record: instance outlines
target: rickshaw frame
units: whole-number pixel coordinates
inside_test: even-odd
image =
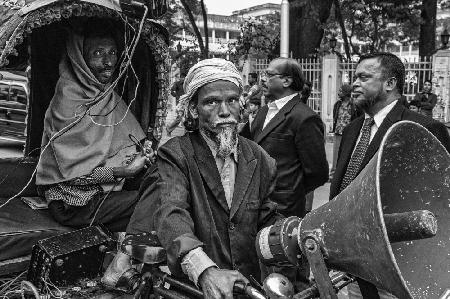
[[[137,16],[128,16],[121,10],[120,1],[82,0],[71,1],[59,0],[29,0],[27,5],[6,8],[6,20],[0,27],[0,67],[10,69],[31,64],[30,97],[27,109],[26,130],[26,138],[23,158],[0,158],[0,166],[2,173],[0,180],[0,239],[9,238],[6,243],[12,248],[9,253],[0,254],[0,275],[21,271],[26,268],[32,246],[37,240],[59,234],[70,229],[56,225],[45,210],[34,211],[20,201],[20,196],[37,196],[35,180],[32,176],[40,154],[44,114],[53,95],[56,83],[59,76],[58,67],[64,44],[64,27],[71,22],[78,22],[88,18],[107,18],[119,25],[126,20],[124,27],[129,25],[136,29],[142,20]],[[161,137],[166,115],[166,105],[168,100],[170,67],[168,50],[169,42],[167,30],[150,17],[157,17],[164,11],[168,3],[164,0],[153,0],[157,5],[149,9],[149,14],[143,23],[141,39],[137,45],[132,64],[140,83],[135,102],[131,108],[155,149]],[[130,77],[122,82],[124,89],[123,100],[129,102],[138,83]],[[23,235],[21,241],[15,242],[11,236],[15,234]],[[26,243],[28,248],[23,248]],[[7,199],[8,205],[4,205]]]

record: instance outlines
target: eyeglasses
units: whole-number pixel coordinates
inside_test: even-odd
[[[279,76],[283,76],[283,74],[277,73],[272,73],[267,71],[263,71],[261,74],[261,77],[272,78],[270,77]]]

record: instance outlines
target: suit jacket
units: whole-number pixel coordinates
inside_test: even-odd
[[[365,167],[378,150],[382,140],[388,129],[395,123],[402,120],[407,120],[415,122],[427,128],[433,135],[437,137],[448,151],[450,150],[450,138],[445,125],[428,117],[425,117],[406,108],[399,102],[398,102],[388,114],[378,129],[373,139],[369,145],[368,149],[364,158],[360,169],[358,173]],[[330,199],[334,198],[338,193],[349,162],[358,137],[364,121],[364,116],[361,116],[347,126],[344,130],[341,143],[338,154],[336,169],[330,188]]]
[[[399,121],[406,120],[413,121],[423,126],[439,139],[448,152],[450,149],[450,138],[446,127],[441,123],[430,118],[411,111],[404,106],[400,100],[397,103],[382,122],[375,135],[370,143],[358,173],[363,169],[377,152],[380,146],[382,140],[388,129],[395,123]],[[339,194],[339,190],[358,137],[364,121],[364,115],[351,122],[344,130],[340,147],[339,149],[336,170],[330,188],[330,200]],[[370,283],[361,279],[357,279],[363,298],[371,299],[379,298],[376,287]]]
[[[161,243],[167,252],[168,265],[172,273],[176,275],[182,274],[180,264],[184,256],[191,250],[201,246],[207,255],[221,268],[238,270],[246,276],[251,275],[258,279],[260,278],[260,270],[255,247],[256,234],[261,227],[272,224],[281,217],[276,211],[276,204],[270,201],[269,196],[275,186],[276,172],[275,161],[256,144],[242,137],[238,140],[238,162],[231,208],[228,207],[220,177],[214,158],[205,141],[198,131],[170,140],[158,150],[158,165],[160,178],[155,189],[150,193],[143,192],[143,200],[148,200],[146,214],[141,216],[153,219],[153,228],[156,232]],[[153,218],[147,211],[154,211]]]
[[[253,122],[250,132],[250,138],[260,145],[277,163],[277,181],[274,193],[271,198],[278,206],[278,211],[286,217],[291,216],[303,217],[305,213],[305,194],[324,184],[328,179],[328,163],[326,159],[324,135],[324,126],[319,116],[300,100],[300,96],[297,95],[284,106],[271,120],[264,129],[262,129],[268,110],[267,105],[260,109]]]

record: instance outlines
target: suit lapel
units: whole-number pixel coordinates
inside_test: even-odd
[[[235,180],[234,190],[232,202],[231,206],[230,219],[234,216],[237,211],[244,200],[249,185],[252,180],[253,174],[256,168],[257,161],[244,139],[240,137],[239,139],[238,158],[238,165]]]
[[[362,162],[360,170],[366,165],[375,154],[378,150],[382,140],[386,133],[389,128],[395,123],[401,120],[402,114],[405,108],[402,104],[398,101],[391,111],[388,113],[378,129],[374,137],[370,143],[366,153]]]
[[[260,109],[257,114],[250,129],[250,135],[252,138],[252,140],[256,140],[254,139],[261,133],[264,122],[265,119],[268,111],[268,106],[266,105]]]
[[[201,174],[204,180],[212,192],[214,196],[225,211],[229,213],[229,210],[221,180],[217,166],[213,156],[208,146],[201,136],[199,132],[197,132],[190,134],[191,141],[193,145],[194,151],[194,156],[197,162],[198,167]]]
[[[260,143],[267,135],[281,123],[285,120],[286,116],[300,100],[300,97],[297,95],[287,103],[286,103],[280,111],[275,115],[261,132],[257,137],[256,135],[255,141],[256,143]],[[265,116],[263,122],[264,125],[265,118]],[[267,111],[266,114],[267,116]]]

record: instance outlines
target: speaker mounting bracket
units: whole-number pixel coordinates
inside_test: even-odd
[[[303,252],[306,256],[310,265],[312,273],[313,273],[321,299],[336,299],[338,298],[334,287],[329,276],[328,268],[326,266],[320,243],[314,234],[308,234],[303,240]]]

